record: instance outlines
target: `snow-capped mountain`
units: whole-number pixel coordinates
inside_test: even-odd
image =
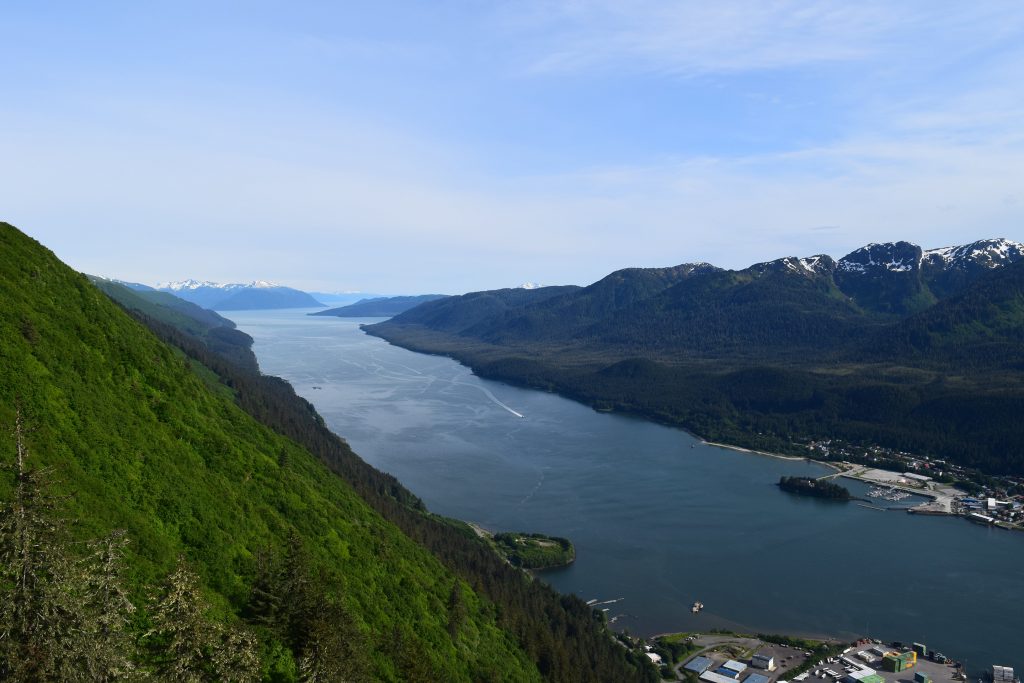
[[[965,245],[938,248],[925,251],[922,260],[922,274],[935,294],[941,297],[950,295],[962,289],[969,283],[989,271],[1012,264],[1024,258],[1024,245],[1004,238],[981,240]]]
[[[266,281],[256,280],[249,283],[231,283],[225,284],[190,279],[181,281],[162,283],[157,288],[203,307],[216,310],[243,310],[266,309],[323,307],[323,304],[305,292]]]
[[[787,257],[753,265],[747,270],[758,273],[778,273],[830,279],[841,292],[863,308],[874,311],[899,314],[913,312],[960,291],[986,272],[1024,259],[1024,244],[1003,238],[979,240],[968,244],[924,250],[919,246],[905,241],[868,244],[851,252],[837,261],[826,255],[806,257]]]
[[[816,255],[811,257],[786,257],[771,261],[755,264],[749,269],[760,273],[779,272],[803,275],[810,277],[831,272],[835,269],[835,261],[827,255]]]
[[[256,280],[249,283],[231,283],[223,284],[210,281],[200,281],[191,279],[181,281],[161,283],[157,285],[157,289],[174,292],[186,290],[194,290],[206,288],[213,289],[218,289],[228,291],[247,288],[265,289],[278,288],[282,286],[278,284],[261,280]]]
[[[908,242],[901,241],[896,243],[869,244],[854,251],[839,260],[837,264],[837,269],[842,271],[863,273],[881,270],[893,272],[907,272],[919,269],[922,255],[922,248]]]
[[[924,252],[924,259],[931,265],[936,266],[940,265],[952,269],[968,270],[975,267],[990,269],[1012,263],[1024,257],[1024,244],[1003,238],[996,238],[977,241],[966,245],[946,247],[931,249]]]

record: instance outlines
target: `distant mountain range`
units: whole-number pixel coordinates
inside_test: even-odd
[[[994,471],[1024,471],[1024,430],[1013,415],[1024,406],[1024,246],[1008,239],[984,239],[965,245],[926,250],[907,242],[869,244],[837,260],[829,256],[787,257],[733,271],[699,262],[666,268],[631,268],[617,271],[591,285],[486,291],[426,303],[366,330],[402,346],[458,357],[482,374],[558,390],[594,404],[641,412],[686,427],[703,436],[780,449],[796,437],[837,437],[935,452]],[[1012,443],[1016,456],[1005,453]]]
[[[348,305],[367,299],[379,298],[384,295],[374,293],[360,292],[326,292],[310,291],[310,296],[328,306],[337,307]]]
[[[222,284],[206,281],[191,280],[163,283],[157,286],[157,290],[167,292],[205,308],[216,310],[248,310],[323,307],[322,303],[306,292],[264,281],[254,281],[250,283],[238,283]]]
[[[312,313],[308,315],[321,316],[350,317],[391,317],[411,309],[423,303],[445,298],[447,295],[431,294],[426,295],[368,298],[349,305]]]

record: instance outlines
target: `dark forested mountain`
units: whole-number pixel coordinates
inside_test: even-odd
[[[182,282],[164,283],[157,288],[161,291],[167,292],[205,308],[217,310],[250,310],[323,307],[323,304],[304,291],[260,281],[244,284],[235,283],[222,285],[216,283],[187,280]]]
[[[0,224],[0,425],[0,565],[0,678],[7,680],[113,680],[128,674],[160,680],[607,681],[650,680],[657,675],[643,656],[626,651],[609,637],[601,617],[575,597],[562,596],[508,565],[462,524],[432,515],[398,481],[362,462],[289,385],[220,356],[195,330],[197,320],[159,301],[136,299],[128,288],[98,287],[8,224]]]
[[[703,436],[783,449],[800,439],[837,437],[932,453],[992,471],[1024,472],[1024,429],[1006,418],[1024,404],[1024,298],[1020,293],[1024,247],[1003,238],[926,251],[908,242],[867,245],[836,261],[829,256],[787,257],[731,272],[705,264],[618,271],[588,287],[545,288],[543,298],[509,298],[507,290],[480,292],[429,303],[366,329],[393,342],[422,351],[445,353],[465,361],[482,374],[559,390],[597,405],[636,411],[688,428]]]
[[[919,246],[904,242],[882,244],[870,244],[851,253],[838,261],[833,276],[840,290],[865,310],[883,313],[903,314],[923,309],[935,301],[922,276],[921,266],[923,251]]]
[[[572,286],[562,287],[544,287],[532,289],[514,288],[471,293],[456,297],[448,297],[419,306],[403,314],[430,328],[458,334],[482,335],[481,326],[500,326],[506,316],[518,314],[522,307],[540,303],[564,293],[580,289]]]
[[[344,317],[392,317],[427,302],[445,298],[446,295],[432,294],[427,295],[382,297],[363,299],[355,303],[344,306],[311,313],[310,315]]]

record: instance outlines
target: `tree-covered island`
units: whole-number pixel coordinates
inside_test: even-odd
[[[851,499],[851,495],[848,489],[840,485],[827,480],[821,480],[805,477],[795,477],[783,476],[777,485],[784,491],[826,499],[847,501]]]
[[[512,565],[526,569],[544,569],[564,566],[572,563],[575,559],[575,548],[569,539],[534,533],[530,534],[514,532],[506,532],[493,535],[493,540],[497,549]]]

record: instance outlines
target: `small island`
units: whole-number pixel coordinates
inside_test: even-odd
[[[781,489],[788,492],[825,499],[847,501],[852,497],[848,489],[842,486],[826,480],[821,480],[805,477],[792,477],[782,476],[778,484]]]
[[[526,569],[538,570],[558,567],[570,564],[575,560],[575,548],[569,539],[533,533],[506,532],[494,534],[492,539],[497,549],[512,565]]]

